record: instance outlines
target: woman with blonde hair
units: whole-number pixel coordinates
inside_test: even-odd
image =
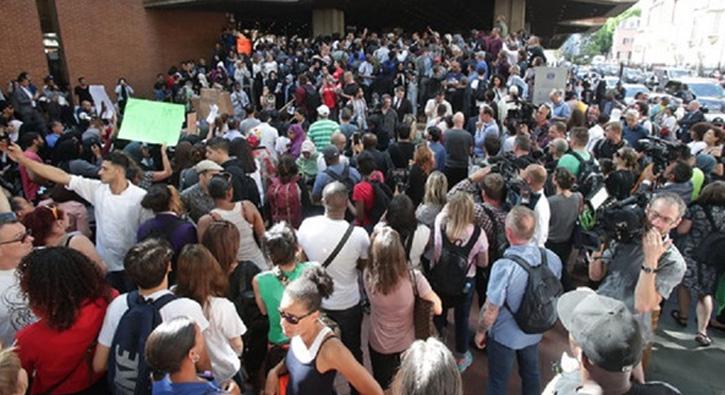
[[[415,332],[413,313],[416,292],[420,297],[433,303],[434,314],[440,314],[442,310],[441,301],[420,271],[409,269],[403,246],[398,232],[388,226],[383,226],[374,238],[372,245],[372,262],[365,270],[363,278],[366,292],[369,297],[371,307],[369,345],[374,378],[383,388],[387,388],[400,364],[401,354],[415,341]]]
[[[423,200],[425,192],[425,186],[429,175],[436,168],[436,164],[433,152],[426,143],[421,143],[416,146],[413,157],[413,163],[410,170],[408,182],[408,186],[406,193],[411,199],[417,207]]]
[[[29,383],[27,372],[22,368],[20,360],[13,348],[0,349],[0,393],[10,395],[24,395],[28,389]]]
[[[450,308],[454,308],[455,328],[455,354],[460,372],[465,371],[472,362],[472,356],[469,350],[469,335],[468,321],[475,282],[476,266],[483,267],[488,266],[488,243],[485,233],[474,222],[474,203],[470,194],[463,192],[457,192],[451,198],[441,213],[436,217],[434,227],[434,241],[431,278],[435,292],[442,297],[444,314],[435,318],[439,334],[447,324],[445,312]],[[466,265],[465,278],[460,278],[461,282],[451,281],[455,274],[452,270],[458,261],[456,257],[464,260]]]
[[[226,298],[228,283],[227,276],[209,250],[199,244],[191,244],[184,247],[178,259],[178,265],[177,284],[173,292],[178,296],[189,298],[199,303],[209,324],[204,337],[211,362],[214,378],[221,382],[234,378],[237,383],[242,384],[240,372],[241,364],[239,358],[243,350],[242,336],[247,330],[243,322],[237,313],[234,304]]]
[[[441,171],[433,171],[427,178],[425,185],[425,189],[422,202],[416,209],[416,217],[418,221],[432,229],[436,217],[444,207],[447,201],[448,182],[446,177]]]

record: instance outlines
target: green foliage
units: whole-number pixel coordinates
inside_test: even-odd
[[[616,28],[620,22],[630,17],[642,15],[640,9],[633,7],[612,18],[608,18],[605,24],[587,38],[583,49],[582,54],[591,56],[608,54],[607,53],[611,50],[613,35]]]

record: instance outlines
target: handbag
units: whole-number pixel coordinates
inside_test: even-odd
[[[433,309],[433,302],[422,298],[419,293],[415,276],[412,270],[408,271],[414,295],[414,300],[413,317],[415,333],[415,338],[418,340],[426,340],[427,338],[437,336],[437,332],[433,323],[433,318],[434,314]]]

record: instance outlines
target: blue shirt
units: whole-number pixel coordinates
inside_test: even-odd
[[[570,107],[565,101],[561,101],[558,105],[552,103],[553,115],[554,118],[562,118],[569,119],[571,116],[572,111]]]
[[[499,137],[499,129],[497,124],[495,121],[491,121],[491,122],[482,126],[482,128],[477,130],[474,137],[474,154],[478,157],[485,157],[484,143],[486,138],[490,136]]]
[[[54,133],[50,133],[52,134],[49,134],[45,137],[46,143],[47,146],[52,149],[55,145],[60,136]]]
[[[206,395],[218,395],[225,394],[226,392],[222,390],[218,383],[214,381],[201,381],[186,383],[172,383],[168,375],[166,375],[162,380],[154,382],[152,386],[152,395],[197,395],[201,394]]]
[[[493,264],[487,292],[487,301],[500,308],[498,316],[494,324],[489,330],[489,336],[497,342],[511,349],[518,350],[534,345],[541,341],[543,334],[526,334],[518,326],[509,307],[515,311],[520,307],[527,284],[528,276],[527,272],[511,259],[501,258]],[[535,267],[541,264],[541,255],[537,246],[533,244],[511,246],[506,250],[505,255],[515,255],[521,257],[532,266]],[[561,278],[562,264],[557,255],[547,249],[546,253],[548,266],[557,277]]]
[[[441,172],[444,171],[446,158],[446,152],[444,146],[439,142],[434,142],[430,141],[429,144],[429,148],[433,151],[436,163],[436,169]]]
[[[321,196],[323,190],[326,185],[334,181],[325,171],[320,171],[317,175],[314,182],[312,192],[312,196]],[[359,174],[358,170],[350,166],[349,169],[349,176],[352,180],[353,184],[357,184],[361,179],[360,172]],[[340,176],[344,170],[345,164],[341,163],[338,163],[328,167],[332,172]]]
[[[648,137],[648,133],[646,129],[642,126],[638,124],[631,128],[625,123],[623,130],[623,139],[627,141],[630,146],[639,151],[642,148],[638,141],[647,137]]]

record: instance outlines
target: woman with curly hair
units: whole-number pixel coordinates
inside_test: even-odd
[[[373,374],[376,380],[383,388],[387,388],[400,364],[400,356],[415,340],[413,313],[415,290],[421,298],[432,301],[435,314],[440,314],[442,310],[441,301],[420,271],[409,269],[399,233],[389,226],[384,226],[374,237],[372,245],[372,261],[363,274],[365,289],[370,301],[371,308],[369,344]]]
[[[33,247],[68,247],[82,253],[98,266],[104,272],[108,269],[102,259],[99,255],[90,239],[78,231],[72,232],[68,232],[69,222],[69,218],[65,211],[53,204],[41,205],[37,207],[23,218],[22,222],[34,236]]]
[[[241,364],[239,358],[243,349],[242,335],[246,332],[246,328],[239,316],[233,303],[225,298],[228,286],[227,274],[223,272],[219,264],[210,251],[200,244],[191,244],[184,247],[178,259],[177,285],[174,291],[176,295],[194,300],[201,305],[205,317],[209,322],[209,327],[205,332],[205,340],[209,356],[212,363],[212,370],[214,378],[221,382],[234,378],[237,383],[242,384],[240,372]]]
[[[103,374],[94,373],[91,364],[97,338],[108,306],[116,292],[107,284],[99,267],[78,251],[64,247],[51,247],[34,251],[23,259],[18,269],[21,290],[26,295],[30,307],[40,320],[16,333],[16,342],[18,353],[23,367],[33,379],[31,393],[105,393],[106,387]]]

